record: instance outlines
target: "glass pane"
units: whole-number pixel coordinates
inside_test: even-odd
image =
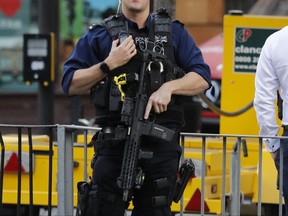
[[[12,1],[1,1],[0,4],[0,91],[3,92],[10,91],[8,92],[27,91],[35,91],[35,88],[30,88],[24,85],[22,76],[23,60],[23,34],[26,33],[38,32],[37,23],[33,17],[35,14],[35,0],[14,0]]]
[[[62,0],[60,7],[61,26],[60,30],[61,38],[74,38],[80,37],[86,30],[87,32],[87,27],[91,25],[91,24],[100,23],[103,18],[115,13],[117,9],[118,0],[83,0]]]

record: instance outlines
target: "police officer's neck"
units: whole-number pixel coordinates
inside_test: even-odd
[[[147,10],[148,11],[138,12],[132,11],[126,10],[128,11],[123,10],[123,15],[124,13],[125,17],[134,22],[137,23],[139,29],[144,28],[145,26],[146,21],[149,15],[149,11]]]

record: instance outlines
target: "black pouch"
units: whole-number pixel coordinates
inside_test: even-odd
[[[88,216],[87,212],[89,205],[88,199],[89,197],[89,193],[91,189],[90,183],[82,181],[77,183],[78,195],[78,201],[76,213],[76,216]]]
[[[93,185],[91,188],[90,192],[89,190],[88,203],[87,216],[99,216],[100,214],[100,210],[101,196],[98,189],[97,185]]]
[[[115,83],[116,82],[112,82],[111,85],[109,99],[109,111],[120,111],[121,109],[121,95],[120,91],[118,87]]]
[[[109,104],[109,93],[110,87],[108,78],[101,81],[90,90],[90,100],[92,104],[96,107],[105,108],[107,108]]]

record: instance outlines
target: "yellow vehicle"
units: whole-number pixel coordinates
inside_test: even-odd
[[[276,169],[269,153],[261,146],[259,151],[259,143],[257,137],[259,131],[256,121],[256,115],[252,107],[241,114],[234,116],[220,115],[220,135],[210,134],[195,134],[191,136],[186,134],[184,142],[184,158],[191,158],[196,165],[196,176],[189,180],[183,196],[183,203],[173,203],[172,208],[173,212],[179,212],[183,206],[185,212],[201,212],[219,214],[223,214],[230,211],[229,202],[233,202],[230,195],[237,186],[233,185],[231,179],[239,174],[239,189],[241,196],[241,203],[256,206],[259,200],[265,208],[266,213],[275,211],[273,205],[279,202],[279,193],[276,189]],[[3,188],[1,188],[0,207],[12,205],[14,212],[10,214],[15,216],[15,209],[18,213],[20,208],[31,209],[31,190],[33,194],[32,205],[35,211],[44,206],[58,206],[57,184],[58,160],[66,160],[58,156],[57,143],[53,143],[47,136],[23,136],[19,145],[19,135],[3,135],[3,141],[1,141],[1,161],[4,167],[0,167],[1,171],[0,186],[3,182]],[[263,44],[268,35],[288,24],[288,17],[248,16],[224,15],[224,64],[222,79],[221,110],[232,112],[239,110],[251,103],[254,97],[254,77],[258,58]],[[91,176],[90,164],[84,160],[85,151],[83,147],[83,136],[78,136],[78,140],[73,144],[73,165],[74,175],[73,179],[74,201],[74,207],[77,202],[77,191],[76,186],[77,182],[85,180],[84,175]],[[259,189],[259,152],[262,157],[262,177],[262,187]],[[243,149],[243,140],[246,140],[248,156],[240,154],[240,145]],[[93,154],[93,148],[88,146],[86,155],[89,161]],[[234,161],[238,161],[240,165],[240,173],[234,173],[235,169]],[[29,158],[33,161],[32,166],[27,162]],[[33,150],[30,149],[30,142],[33,142]],[[21,156],[21,164],[16,160]],[[16,176],[20,168],[20,177]],[[20,145],[22,149],[22,155],[19,151]],[[225,167],[222,163],[226,160]],[[33,186],[29,183],[33,180]],[[51,193],[47,192],[51,189]]]

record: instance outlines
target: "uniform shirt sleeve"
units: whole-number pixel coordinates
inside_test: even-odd
[[[209,84],[211,87],[211,74],[209,66],[205,63],[202,54],[200,50],[197,46],[195,42],[181,23],[177,21],[173,22],[173,38],[174,46],[175,60],[178,66],[182,68],[186,73],[192,71],[197,73],[205,79]]]
[[[254,108],[256,112],[257,119],[260,129],[260,136],[277,136],[280,127],[276,124],[276,107],[275,102],[277,98],[277,91],[279,87],[279,82],[277,74],[275,73],[275,69],[271,57],[271,53],[273,56],[272,44],[271,38],[268,38],[265,43],[262,49],[257,66],[255,78],[255,89]],[[275,152],[279,148],[280,144],[280,140],[276,139],[264,138],[263,141],[268,152]]]
[[[64,74],[61,83],[64,94],[68,95],[70,85],[74,74],[76,70],[90,67],[104,60],[108,55],[111,48],[111,39],[108,33],[104,27],[100,26],[95,26],[95,27],[86,32],[78,41],[72,53],[68,59],[64,64]],[[101,49],[101,52],[97,51]]]

